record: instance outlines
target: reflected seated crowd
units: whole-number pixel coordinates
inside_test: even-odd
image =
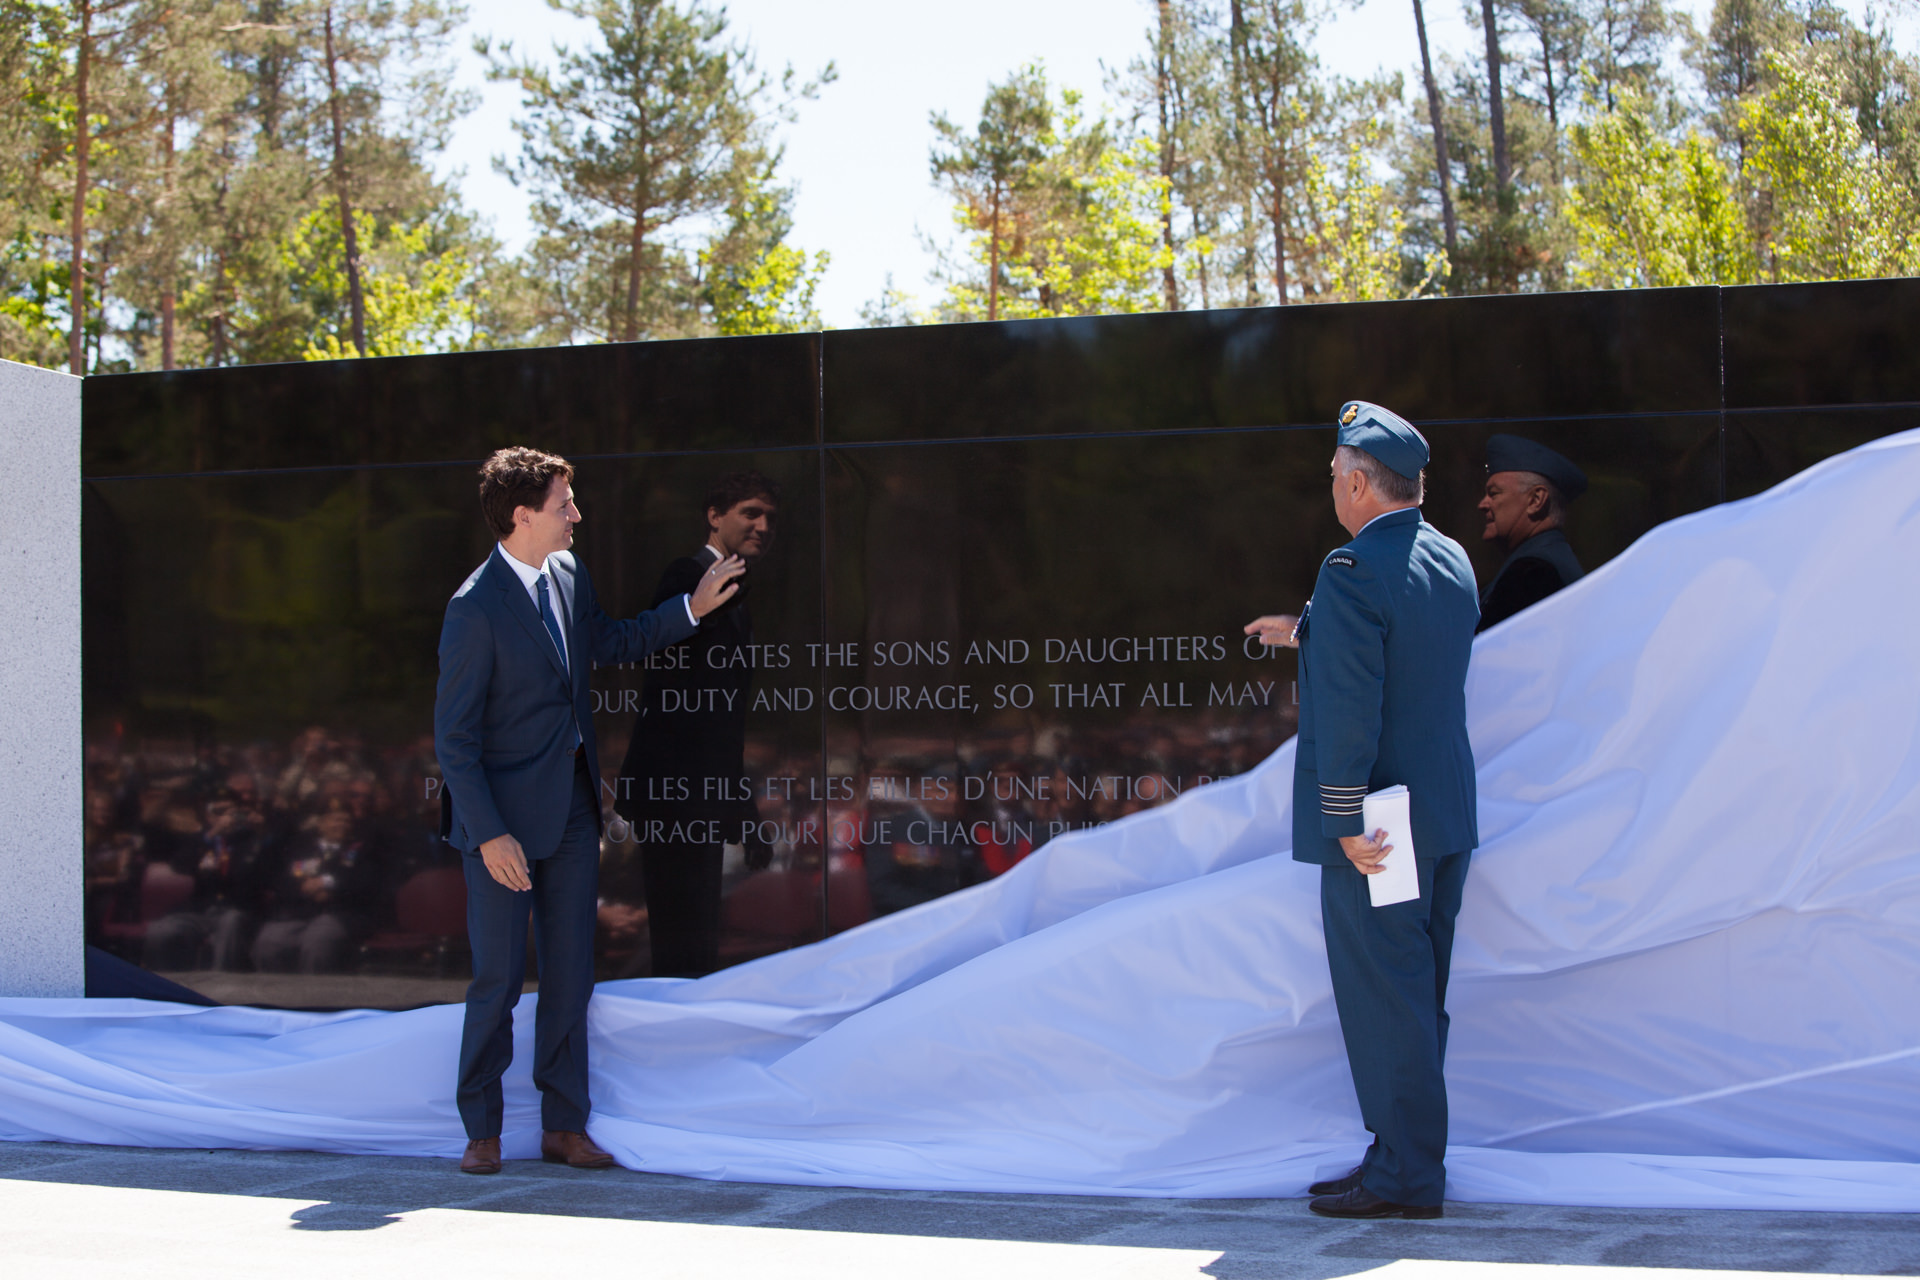
[[[437,880],[450,886],[454,899],[438,912],[441,935],[420,937],[420,950],[444,952],[455,939],[461,904],[457,855],[433,837],[432,809],[419,798],[432,761],[430,740],[388,753],[371,752],[356,741],[312,727],[282,750],[261,746],[194,749],[162,743],[131,751],[90,748],[87,781],[87,919],[90,943],[159,972],[339,973],[358,969],[369,946],[398,938],[395,904]]]
[[[429,739],[378,750],[351,736],[315,726],[286,744],[201,747],[166,740],[132,744],[97,740],[89,747],[86,850],[87,921],[91,944],[162,973],[385,974],[455,978],[466,975],[465,887],[457,853],[437,837],[438,801],[427,795],[437,770]],[[1176,790],[1101,783],[1100,777],[1176,779],[1175,788],[1251,768],[1275,743],[1233,725],[1131,723],[1070,734],[1060,729],[963,745],[899,737],[851,744],[834,769],[854,777],[852,802],[834,805],[830,819],[800,796],[757,799],[758,831],[731,851],[723,886],[719,963],[731,964],[813,940],[820,934],[821,864],[827,861],[828,927],[835,932],[1000,875],[1057,834],[1110,821],[1174,797]],[[649,917],[633,829],[609,810],[602,860],[597,971],[601,978],[647,976]],[[807,777],[818,756],[779,759],[748,745],[759,775]]]

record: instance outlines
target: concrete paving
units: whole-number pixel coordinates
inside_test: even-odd
[[[587,1172],[517,1160],[495,1177],[462,1176],[448,1161],[275,1152],[183,1151],[0,1142],[0,1260],[11,1277],[403,1276],[564,1274],[582,1265],[648,1280],[899,1276],[933,1280],[1203,1277],[1308,1280],[1364,1275],[1382,1280],[1515,1280],[1707,1275],[1920,1275],[1920,1215],[1574,1209],[1454,1203],[1437,1222],[1338,1223],[1315,1218],[1302,1200],[1172,1200],[881,1191],[710,1182],[618,1170]]]

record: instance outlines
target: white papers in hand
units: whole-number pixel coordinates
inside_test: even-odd
[[[1383,843],[1393,848],[1383,861],[1379,872],[1366,877],[1372,906],[1376,908],[1417,899],[1420,895],[1415,851],[1411,831],[1409,790],[1403,784],[1366,795],[1363,804],[1363,824],[1367,836],[1384,829]]]

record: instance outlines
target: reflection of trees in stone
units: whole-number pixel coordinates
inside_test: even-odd
[[[144,711],[166,719],[183,714],[214,728],[220,737],[283,736],[310,722],[348,727],[388,742],[413,737],[430,719],[441,605],[451,589],[447,567],[467,559],[463,511],[436,494],[423,502],[418,481],[345,473],[312,480],[119,482],[101,489],[131,529],[127,624],[138,669],[131,675]]]

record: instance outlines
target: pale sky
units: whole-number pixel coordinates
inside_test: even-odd
[[[816,301],[829,326],[854,327],[862,304],[880,295],[890,271],[897,287],[929,303],[939,290],[925,278],[934,264],[918,233],[950,240],[949,206],[928,178],[929,112],[942,111],[964,124],[974,123],[988,84],[1030,59],[1044,60],[1055,83],[1080,89],[1092,103],[1103,102],[1104,68],[1121,68],[1144,50],[1153,7],[1147,0],[966,0],[965,4],[879,0],[733,0],[726,5],[734,32],[752,45],[763,68],[775,71],[787,63],[808,76],[832,59],[840,75],[782,131],[787,148],[783,176],[798,186],[792,244],[833,255]],[[487,83],[469,45],[473,34],[489,34],[544,56],[556,39],[582,42],[590,28],[550,9],[540,0],[469,0],[470,22],[460,41],[461,81],[482,92],[482,105],[459,125],[442,170],[465,169],[464,195],[511,250],[522,248],[529,233],[525,194],[492,170],[491,157],[516,150],[511,124],[518,102],[517,88]],[[1323,31],[1318,50],[1327,69],[1355,76],[1382,70],[1406,72],[1409,94],[1417,92],[1418,49],[1408,0],[1363,0]],[[1460,0],[1425,0],[1434,55],[1465,50],[1481,38]],[[1712,0],[1691,0],[1702,18]],[[1847,0],[1856,12],[1865,0]]]

